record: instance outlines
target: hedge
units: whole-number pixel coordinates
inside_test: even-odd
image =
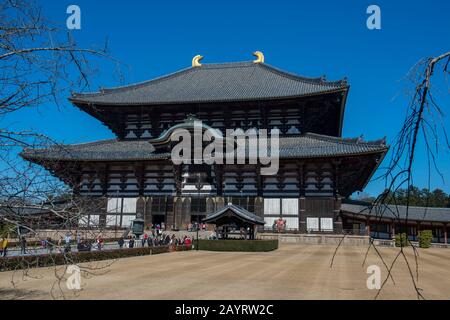
[[[278,239],[272,240],[199,240],[199,244],[198,246],[199,250],[216,251],[231,251],[254,252],[263,252],[272,251],[278,249]],[[195,239],[192,244],[195,246],[197,242]]]
[[[422,230],[424,231],[420,231],[418,237],[419,243],[419,247],[422,248],[430,248],[433,236],[433,235],[431,230]]]
[[[42,248],[42,244],[41,240],[27,240],[27,248]],[[9,241],[8,248],[11,249],[16,248],[20,248],[20,242],[19,240]],[[117,241],[121,238],[102,238],[103,242],[106,243],[112,242],[117,243]],[[78,244],[76,239],[72,239],[70,243],[72,244],[70,245],[74,245]],[[58,240],[52,239],[52,242],[55,247],[58,242]],[[96,241],[96,239],[84,239],[93,243],[97,242]],[[61,242],[65,245],[65,239]]]
[[[402,234],[397,234],[395,237],[395,246],[398,247],[404,247],[408,246],[408,239],[406,233],[400,233]]]
[[[165,253],[173,251],[184,251],[191,250],[191,246],[160,246],[156,247],[132,248],[85,252],[76,252],[65,254],[58,253],[27,256],[16,256],[0,258],[0,271],[6,271],[41,267],[45,267],[68,264],[76,264],[86,262],[106,260],[130,257]]]

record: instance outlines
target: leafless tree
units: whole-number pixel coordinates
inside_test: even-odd
[[[44,108],[50,105],[60,107],[72,90],[82,91],[89,88],[91,77],[96,74],[96,65],[105,61],[118,64],[108,53],[106,44],[100,47],[84,48],[79,47],[69,31],[46,19],[37,3],[29,0],[0,0],[0,202],[1,206],[0,219],[0,226],[25,229],[37,238],[42,237],[21,211],[46,208],[59,222],[61,228],[70,231],[78,229],[78,220],[85,213],[87,200],[75,196],[65,184],[40,167],[22,160],[18,155],[23,148],[46,148],[55,146],[56,142],[41,134],[32,130],[16,130],[8,124],[10,116],[20,111],[35,108]],[[65,276],[55,268],[56,283],[53,289],[59,287]],[[92,274],[96,268],[84,267],[83,272]],[[55,202],[62,196],[66,197],[64,202]],[[29,274],[26,269],[21,275]]]
[[[385,180],[385,191],[375,199],[370,209],[380,220],[388,213],[395,218],[397,225],[407,227],[408,220],[410,192],[413,185],[414,177],[425,172],[428,176],[428,189],[430,185],[431,177],[434,173],[444,181],[444,178],[439,169],[436,159],[440,150],[448,151],[450,147],[444,119],[449,97],[450,88],[448,80],[450,57],[450,51],[437,56],[424,59],[418,62],[410,71],[407,78],[412,84],[413,91],[408,93],[411,97],[406,110],[406,117],[398,134],[393,141],[390,152],[391,154],[389,163],[385,168],[381,168],[382,174],[376,178]],[[421,289],[418,284],[419,276],[419,262],[417,248],[407,239],[414,252],[414,262],[409,260],[402,245],[392,261],[388,264],[385,258],[372,242],[369,246],[364,257],[363,266],[365,263],[370,249],[374,250],[388,272],[382,284],[375,297],[378,298],[389,279],[395,283],[392,273],[393,268],[402,260],[405,262],[418,299],[425,299]],[[406,215],[400,216],[399,208],[395,201],[395,192],[403,187],[407,191]],[[427,169],[413,167],[419,153],[426,154],[428,165]],[[340,245],[338,245],[332,258],[331,267],[333,262]]]
[[[427,172],[429,189],[432,173],[437,174],[444,182],[444,178],[437,165],[436,158],[440,150],[448,150],[450,146],[444,121],[446,104],[448,100],[450,89],[448,82],[450,51],[437,56],[424,59],[415,65],[408,74],[408,79],[412,82],[414,90],[407,110],[407,114],[402,126],[392,145],[390,162],[382,176],[386,183],[385,191],[376,199],[373,205],[380,219],[388,210],[394,216],[398,224],[406,227],[408,222],[410,192],[415,176]],[[407,265],[418,299],[425,299],[418,285],[419,273],[418,253],[415,246],[411,246],[414,251],[414,268],[405,253],[402,245],[399,251],[388,268],[388,274],[376,296],[378,297],[391,274],[392,270],[401,257]],[[399,188],[405,188],[407,192],[406,215],[401,218],[394,197],[389,199]],[[426,154],[428,165],[426,171],[414,166],[418,153]],[[388,202],[394,200],[394,206],[387,206]],[[438,84],[444,84],[444,90]]]

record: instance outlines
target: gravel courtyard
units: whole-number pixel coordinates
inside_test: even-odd
[[[367,247],[341,247],[337,254],[332,269],[330,265],[335,246],[282,244],[277,251],[265,253],[230,253],[197,251],[173,253],[122,259],[116,261],[91,263],[83,266],[98,267],[103,265],[104,268],[91,271],[96,275],[82,275],[82,290],[75,294],[67,289],[64,280],[61,286],[66,299],[273,299],[373,299],[377,291],[367,289],[366,284],[367,277],[366,270],[368,265],[375,264],[381,267],[382,279],[386,278],[387,272],[374,250],[370,250],[366,266],[361,266]],[[450,299],[450,249],[419,249],[419,285],[425,298],[430,299]],[[25,278],[22,271],[0,273],[0,300],[9,299],[51,299],[52,286],[55,282],[55,269],[50,268],[32,269]],[[382,299],[417,299],[405,261],[400,257],[393,271],[395,286],[390,279],[378,298]],[[388,263],[392,261],[399,249],[395,248],[378,248]],[[416,269],[412,250],[410,247],[407,251],[411,268]],[[61,294],[57,286],[52,289],[54,297],[61,298]],[[64,266],[57,268],[60,274],[64,274]],[[10,282],[14,278],[15,288]]]

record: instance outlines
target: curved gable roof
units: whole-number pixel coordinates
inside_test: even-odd
[[[321,78],[307,78],[292,74],[263,63],[243,62],[236,63],[204,64],[199,67],[192,67],[152,80],[127,86],[109,89],[103,89],[99,92],[86,94],[73,94],[70,100],[76,104],[127,105],[148,105],[217,102],[247,101],[256,100],[300,97],[348,90],[348,83],[344,80],[331,82]]]
[[[109,161],[142,160],[170,159],[170,152],[158,153],[155,146],[150,143],[153,140],[123,140],[111,139],[87,143],[68,145],[57,145],[44,149],[25,149],[20,155],[26,159],[32,160],[93,161]],[[279,142],[279,155],[281,159],[290,158],[316,158],[357,155],[379,153],[384,155],[387,152],[388,148],[384,139],[366,142],[361,139],[346,139],[320,135],[309,133],[303,135],[294,137],[280,137]]]
[[[251,223],[260,225],[264,225],[265,223],[264,219],[238,206],[231,204],[229,204],[215,212],[208,214],[204,220],[203,218],[203,222],[212,222],[216,221],[222,217],[227,215],[228,212],[230,212],[241,220]]]

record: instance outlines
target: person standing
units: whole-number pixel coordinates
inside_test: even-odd
[[[186,237],[184,241],[184,245],[185,245],[190,249],[191,247],[191,243],[192,245],[191,239],[188,237]]]
[[[52,254],[53,248],[53,243],[51,238],[49,236],[46,240],[46,246],[50,254]]]
[[[2,243],[3,253],[3,257],[6,257],[7,255],[8,248],[9,244],[9,235],[5,238],[4,239]]]
[[[124,244],[124,242],[125,242],[123,237],[121,237],[118,241],[119,248],[122,249]]]
[[[102,235],[98,235],[97,240],[97,249],[100,250],[102,249],[103,241],[102,237],[100,236]]]
[[[57,248],[61,253],[62,251],[61,247],[62,245],[63,237],[61,236],[60,235],[57,243]]]
[[[3,237],[1,242],[0,244],[1,252],[3,257],[6,257],[7,253],[8,241],[7,237]]]
[[[129,241],[129,248],[134,248],[134,239],[132,236]]]
[[[25,237],[23,235],[20,240],[21,252],[21,254],[26,254],[26,244],[27,242]]]
[[[142,241],[142,247],[144,247],[147,242],[148,244],[148,234],[146,233],[144,233]]]
[[[64,252],[67,253],[71,251],[71,234],[69,233],[67,233],[65,237],[65,247]]]
[[[79,232],[77,232],[76,237],[77,247],[82,241],[81,233]]]

